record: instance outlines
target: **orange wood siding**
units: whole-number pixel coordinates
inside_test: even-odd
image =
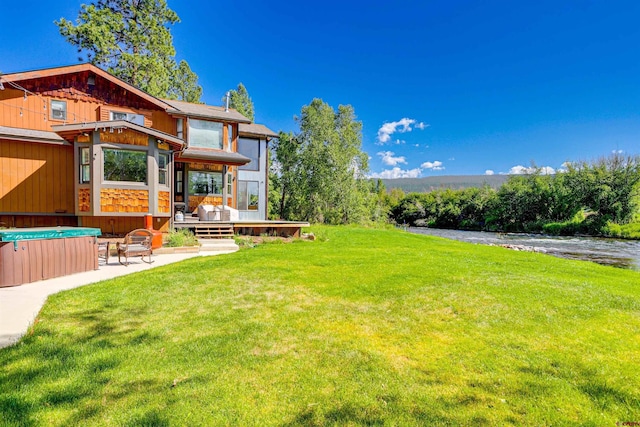
[[[138,190],[109,188],[103,188],[100,192],[100,203],[102,212],[135,213],[145,213],[149,212],[149,194],[148,190]]]
[[[72,147],[1,140],[0,145],[0,212],[51,213],[74,213],[74,172],[73,151]]]
[[[51,125],[90,122],[110,119],[109,111],[118,111],[142,114],[145,118],[144,125],[176,136],[176,124],[174,119],[158,106],[150,103],[132,94],[123,88],[96,75],[96,86],[87,85],[88,71],[83,73],[46,77],[18,82],[27,92],[16,89],[5,83],[5,90],[0,91],[0,126],[4,126],[27,129],[51,131]],[[51,117],[51,99],[66,101],[66,120],[56,120]]]
[[[130,231],[140,228],[144,228],[144,216],[139,216],[135,217],[81,217],[81,223],[83,227],[101,228],[103,234],[109,234],[124,235]]]
[[[170,193],[167,191],[159,191],[158,194],[158,211],[161,213],[170,213],[171,209],[170,204]]]
[[[78,208],[79,212],[91,212],[91,188],[80,188],[78,196]]]
[[[159,111],[155,110],[157,111],[152,111],[151,115],[154,129],[176,136],[177,134],[177,125],[176,120],[163,111]]]
[[[51,130],[50,126],[66,123],[92,122],[98,120],[97,109],[99,105],[97,102],[74,102],[74,100],[47,96],[38,96],[27,93],[26,100],[23,91],[5,88],[5,90],[0,92],[0,125],[19,128],[49,131]],[[66,100],[67,112],[67,117],[66,121],[51,119],[50,99]]]
[[[189,212],[193,212],[197,210],[198,205],[204,204],[211,205],[222,205],[222,196],[193,196],[189,195]]]
[[[77,218],[73,216],[50,216],[24,215],[0,215],[0,227],[14,228],[35,227],[66,226],[77,226]]]
[[[135,229],[141,228],[145,228],[144,217],[141,216],[137,217],[81,217],[82,226],[86,227],[101,228],[103,235],[124,235]],[[155,217],[153,220],[153,228],[158,231],[167,232],[169,231],[169,218],[161,218]]]
[[[148,146],[148,136],[144,134],[130,130],[126,129],[113,129],[100,132],[100,141],[108,143],[115,143],[133,145],[144,146]]]

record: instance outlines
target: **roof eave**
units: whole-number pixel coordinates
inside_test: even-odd
[[[77,73],[86,71],[90,71],[118,85],[125,87],[127,90],[164,110],[172,107],[168,104],[160,99],[153,96],[92,64],[88,63],[51,68],[0,75],[2,81],[13,82],[41,78],[66,74]]]
[[[127,121],[121,120],[117,120],[115,121],[105,121],[57,125],[52,126],[52,129],[57,133],[64,135],[75,135],[84,131],[96,131],[101,129],[120,128],[125,128],[129,129],[152,136],[171,145],[175,146],[179,149],[184,148],[185,142],[172,135]]]

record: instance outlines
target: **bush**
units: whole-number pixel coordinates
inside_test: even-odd
[[[640,240],[640,222],[636,222],[622,225],[609,222],[602,228],[602,232],[604,236],[611,237],[629,239],[636,239]]]
[[[170,247],[193,246],[198,246],[199,243],[195,235],[188,229],[182,227],[182,229],[170,231],[166,238],[165,246]]]

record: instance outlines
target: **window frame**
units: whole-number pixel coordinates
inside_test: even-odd
[[[79,184],[91,184],[91,155],[89,146],[79,146]],[[85,171],[87,171],[87,180],[84,179],[85,175],[84,174]]]
[[[110,121],[121,120],[128,121],[132,123],[144,126],[144,115],[136,113],[125,112],[125,111],[110,110],[109,113]],[[124,115],[124,118],[115,118],[115,115]]]
[[[218,171],[192,170],[187,170],[187,191],[189,196],[222,196],[223,192],[224,184],[223,177],[223,173]],[[201,174],[216,175],[220,177],[219,180],[215,181],[216,185],[212,187],[214,188],[209,188],[210,181],[207,182],[206,192],[192,191],[196,189],[191,185],[196,185],[191,183],[192,179],[191,174]],[[216,188],[220,192],[208,191],[211,190],[216,190]],[[217,186],[218,181],[221,185]]]
[[[261,141],[259,140],[248,138],[238,138],[237,144],[237,152],[242,155],[252,160],[249,163],[239,166],[239,170],[254,171],[260,171],[260,163],[261,145]],[[257,155],[258,156],[254,157],[245,153],[247,152],[241,149],[245,147],[245,143],[248,144],[257,144]],[[252,166],[255,164],[255,167]]]
[[[149,178],[149,174],[148,153],[146,150],[136,150],[119,148],[111,147],[103,147],[102,150],[102,182],[123,185],[121,184],[132,185],[148,185]],[[144,156],[145,177],[144,181],[115,180],[106,179],[107,174],[105,162],[106,162],[106,152],[110,151],[125,152],[138,154]]]
[[[158,155],[158,184],[164,186],[169,186],[169,153],[164,152],[160,152]],[[163,158],[165,159],[164,163],[164,167],[161,166],[162,162],[161,159]],[[164,176],[164,182],[160,178]]]
[[[255,180],[238,180],[238,200],[237,202],[238,210],[242,211],[257,212],[260,210],[260,185],[259,181]],[[257,198],[255,204],[250,204],[249,189],[249,184],[255,184],[256,191],[255,195]],[[255,209],[251,209],[250,206],[255,206]],[[243,185],[244,187],[244,195],[243,192]],[[244,204],[246,201],[246,207]]]
[[[221,122],[189,118],[187,124],[187,146],[192,147],[206,149],[224,150],[224,124]],[[208,131],[210,132],[218,132],[217,142],[214,146],[201,144],[193,140],[195,134],[200,133],[197,131],[204,132]],[[198,123],[206,123],[209,125],[215,125],[215,127],[220,129],[202,128],[198,128],[191,125]]]
[[[61,100],[51,99],[50,102],[50,119],[53,120],[62,121],[66,121],[68,116],[67,111],[67,101],[65,100]],[[57,117],[54,115],[54,111],[62,111],[62,117]],[[54,104],[58,104],[64,108],[54,108]]]

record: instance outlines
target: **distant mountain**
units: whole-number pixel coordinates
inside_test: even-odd
[[[394,188],[401,188],[405,193],[416,192],[428,192],[441,189],[453,189],[455,190],[476,187],[480,188],[486,185],[496,189],[500,187],[510,177],[507,175],[462,175],[458,176],[435,176],[419,178],[409,178],[383,179],[384,184],[388,192]]]

